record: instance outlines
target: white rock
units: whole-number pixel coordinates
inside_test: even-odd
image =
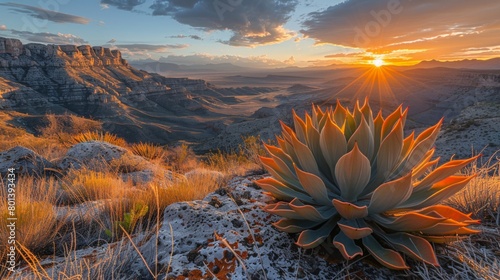
[[[30,149],[19,146],[15,147],[1,153],[0,154],[0,174],[4,175],[8,173],[8,168],[14,168],[14,173],[19,174],[39,175],[40,176],[45,173],[45,168],[53,168],[54,165],[44,158]]]
[[[119,159],[125,154],[130,153],[126,149],[106,142],[98,141],[89,141],[87,142],[79,143],[70,148],[60,164],[60,168],[64,170],[71,168],[79,169],[83,166],[91,167],[95,163],[109,163],[113,160]]]

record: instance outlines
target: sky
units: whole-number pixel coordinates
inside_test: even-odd
[[[99,0],[34,0],[8,1],[0,0],[0,37],[19,38],[24,43],[96,45],[120,49],[124,57],[131,61],[149,59],[186,65],[216,63],[230,63],[241,66],[252,67],[323,66],[334,64],[357,64],[383,60],[385,64],[406,65],[415,64],[423,60],[435,60],[487,59],[500,56],[500,0],[333,0]]]

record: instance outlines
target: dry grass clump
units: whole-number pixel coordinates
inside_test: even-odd
[[[72,138],[67,142],[71,145],[84,142],[93,141],[91,140],[107,142],[114,145],[122,147],[126,147],[127,143],[124,139],[117,136],[113,134],[106,132],[93,131],[89,131],[87,132],[79,133],[79,134],[72,136]]]
[[[66,148],[60,145],[58,141],[41,137],[37,137],[21,128],[15,127],[9,123],[14,118],[0,111],[0,151],[4,151],[12,148],[16,146],[22,146],[31,149],[42,156],[50,160],[54,160],[59,158],[66,153]]]
[[[472,217],[476,219],[480,219],[483,224],[493,224],[500,225],[500,161],[494,159],[495,154],[483,165],[476,163],[465,171],[469,174],[477,174],[477,177],[472,180],[464,189],[446,201],[447,204],[465,213],[472,213]]]
[[[16,183],[15,212],[16,222],[16,245],[20,244],[28,249],[42,254],[44,252],[49,249],[54,241],[61,226],[57,221],[55,212],[53,206],[57,199],[57,192],[58,184],[53,178],[45,179],[37,179],[33,177],[22,176]],[[7,242],[10,232],[7,227],[9,214],[8,210],[7,189],[3,181],[0,181],[0,239],[2,242],[0,245],[0,277],[6,273],[6,258],[7,246],[10,246]]]
[[[168,154],[166,150],[162,147],[161,146],[149,143],[144,143],[140,142],[142,143],[138,143],[131,145],[130,150],[131,150],[133,154],[143,157],[150,160],[154,160],[165,161],[167,157]]]
[[[82,203],[87,201],[91,201],[123,197],[126,190],[131,188],[131,183],[125,182],[115,174],[108,172],[98,172],[83,168],[79,170],[72,170],[64,177],[62,187],[69,196],[70,200],[74,203]]]
[[[102,126],[100,122],[84,118],[69,114],[60,115],[50,114],[46,114],[44,122],[45,120],[46,125],[39,129],[40,133],[43,138],[52,139],[57,139],[60,143],[65,144],[71,141],[73,135],[84,133],[90,131],[97,131],[101,130]]]
[[[223,152],[219,150],[216,152],[211,153],[206,156],[206,166],[210,169],[219,171],[224,173],[238,176],[242,176],[246,174],[250,171],[257,172],[263,172],[264,168],[258,156],[265,156],[266,152],[261,143],[260,136],[247,136],[242,138],[243,142],[235,151]]]

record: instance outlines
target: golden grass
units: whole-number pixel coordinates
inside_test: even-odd
[[[114,145],[122,147],[127,147],[127,142],[122,138],[116,136],[116,135],[106,132],[92,131],[88,131],[90,132],[86,132],[80,133],[72,137],[69,141],[69,143],[73,145],[74,144],[91,141],[93,140],[107,142]]]
[[[127,190],[132,187],[130,183],[125,182],[114,173],[107,172],[107,173],[94,171],[84,168],[77,170],[72,170],[63,178],[63,188],[74,203],[81,203],[83,202],[123,197]]]
[[[233,175],[240,176],[246,175],[249,171],[258,172],[264,172],[264,167],[261,162],[259,157],[267,154],[262,144],[259,136],[248,136],[242,137],[243,143],[235,151],[225,152],[219,151],[211,153],[206,156],[206,166],[210,169]]]
[[[56,201],[57,197],[56,191],[59,184],[53,179],[37,179],[33,177],[22,176],[16,183],[15,211],[16,223],[16,243],[21,244],[31,251],[40,252],[51,246],[55,239],[61,226],[57,221],[53,205]],[[0,183],[0,239],[2,242],[0,245],[0,276],[5,273],[5,262],[7,247],[7,240],[10,233],[7,227],[8,219],[9,215],[8,211],[7,190],[3,183]]]
[[[465,173],[478,175],[461,191],[444,202],[445,203],[465,213],[472,213],[473,218],[479,219],[484,223],[492,223],[500,226],[500,161],[495,162],[492,157],[487,163],[481,166],[476,163],[467,169]]]
[[[139,143],[131,145],[130,150],[135,154],[150,160],[157,160],[162,161],[166,160],[168,154],[166,150],[162,147],[161,146],[149,143]]]
[[[62,143],[66,143],[71,140],[72,136],[77,134],[84,133],[90,131],[97,131],[101,130],[102,125],[100,122],[68,114],[60,115],[50,114],[46,114],[45,117],[46,126],[39,129],[41,134],[43,138],[56,139]]]

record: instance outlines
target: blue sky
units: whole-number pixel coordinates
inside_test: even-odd
[[[18,38],[25,43],[83,44],[98,45],[121,49],[124,56],[130,60],[146,58],[184,64],[228,62],[244,66],[269,67],[324,65],[335,63],[366,63],[376,58],[383,58],[387,63],[410,64],[429,59],[452,60],[467,58],[486,59],[500,55],[500,1],[428,0],[413,1],[409,0],[308,0],[304,1],[290,0],[95,0],[86,1],[54,0],[22,1],[11,2],[0,0],[0,36]]]

